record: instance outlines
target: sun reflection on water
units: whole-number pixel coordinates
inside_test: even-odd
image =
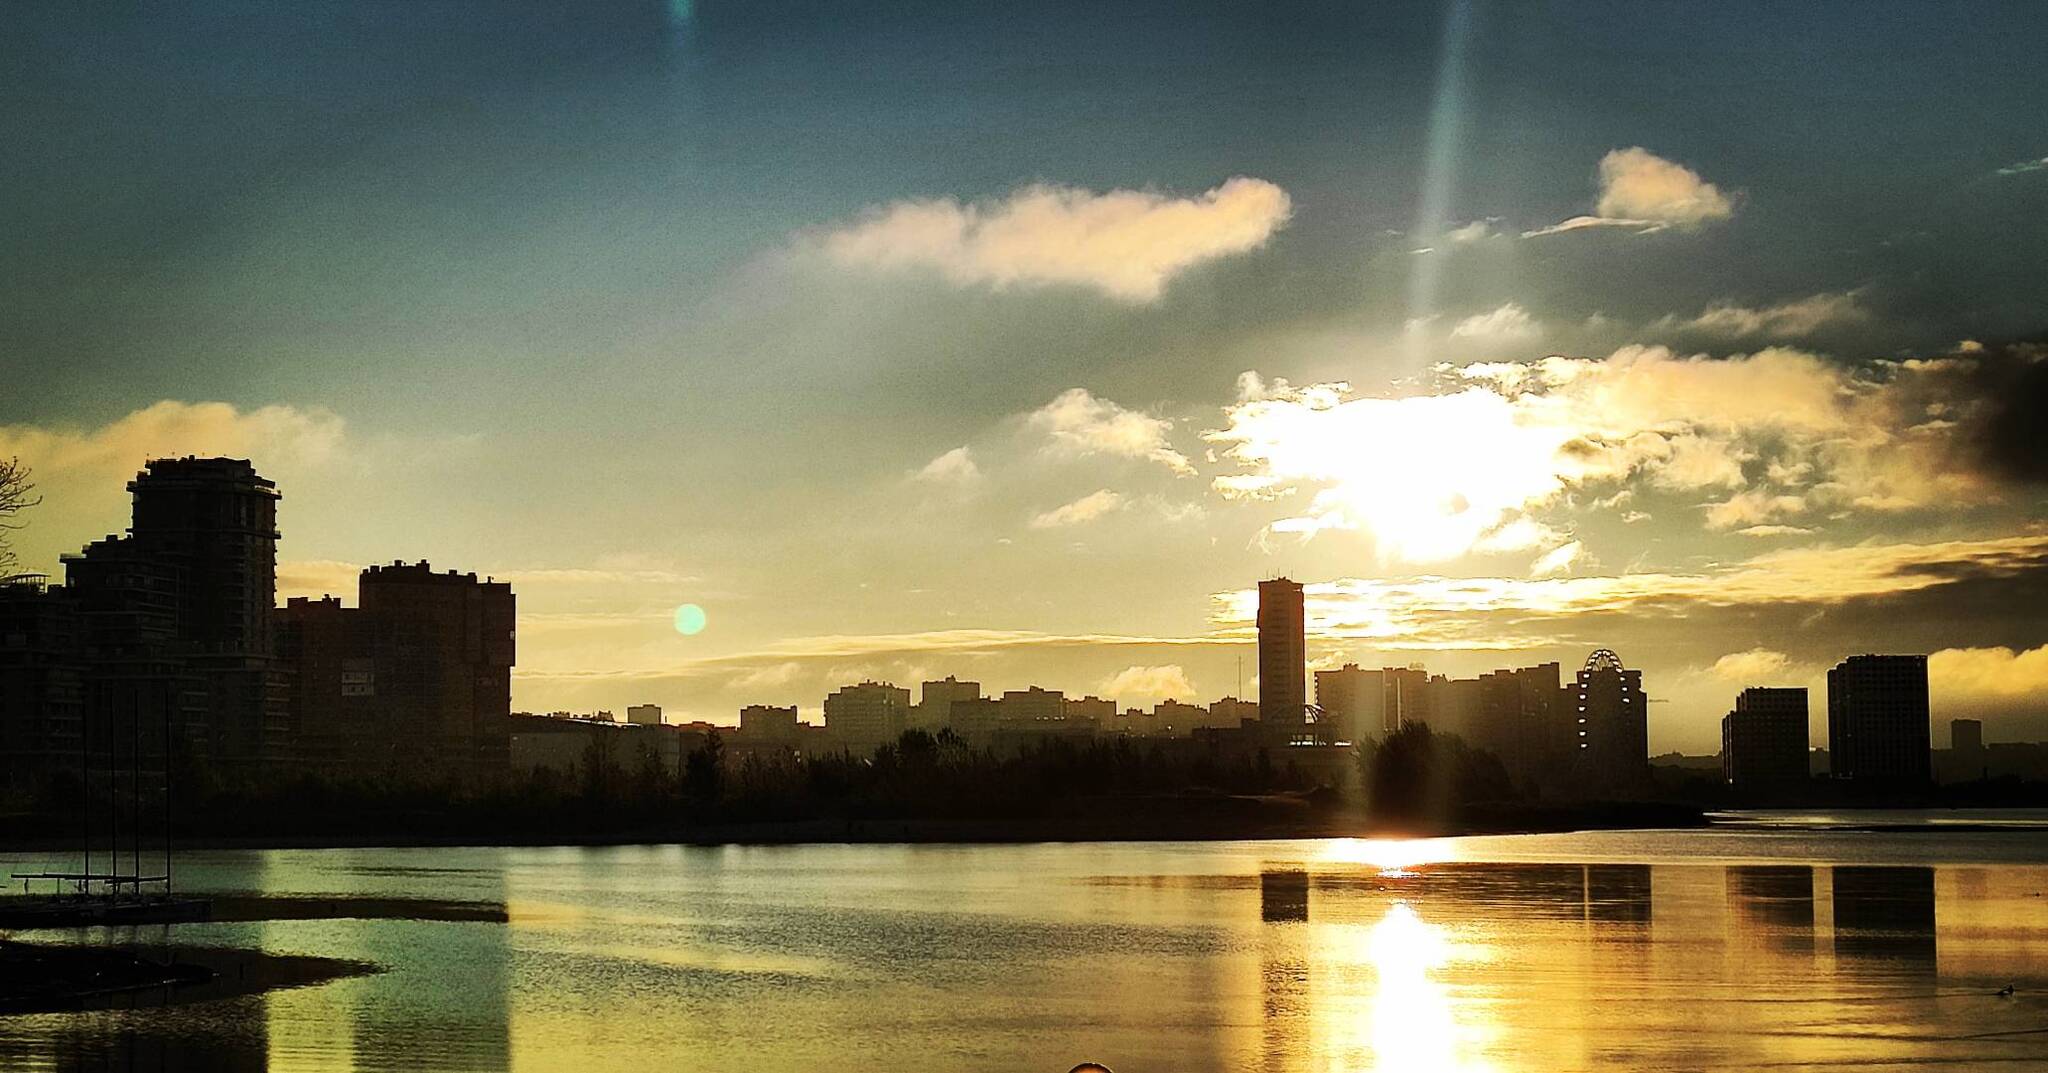
[[[1321,850],[1320,860],[1325,863],[1373,867],[1383,876],[1394,877],[1412,875],[1419,867],[1456,860],[1456,849],[1445,839],[1380,839],[1341,838],[1329,840]]]
[[[1408,904],[1396,900],[1381,919],[1367,928],[1351,928],[1354,947],[1348,953],[1373,972],[1368,1011],[1356,1011],[1367,1022],[1351,1029],[1366,1028],[1370,1036],[1362,1042],[1372,1055],[1372,1069],[1409,1073],[1483,1073],[1493,1066],[1471,1056],[1479,1035],[1475,1027],[1460,1022],[1451,990],[1437,975],[1454,961],[1471,954],[1460,950],[1447,929],[1423,920]]]

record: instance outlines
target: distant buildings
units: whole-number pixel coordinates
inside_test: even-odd
[[[1270,740],[1289,744],[1305,736],[1309,725],[1306,692],[1305,608],[1303,586],[1284,577],[1259,582],[1256,617],[1259,667],[1259,702],[1262,724]]]
[[[1808,691],[1803,688],[1751,687],[1739,694],[1734,708],[1722,720],[1722,774],[1727,785],[1738,794],[1767,794],[1803,786],[1808,783]]]
[[[1873,782],[1923,784],[1931,779],[1929,694],[1926,657],[1918,655],[1862,655],[1850,657],[1827,672],[1829,747],[1834,778]]]
[[[945,679],[922,682],[919,703],[912,719],[913,725],[925,730],[935,730],[952,724],[953,706],[957,703],[976,701],[982,698],[981,683],[972,681],[962,681],[949,674]]]
[[[1066,698],[1062,710],[1067,721],[1087,723],[1100,730],[1108,730],[1113,724],[1117,711],[1115,701],[1090,695],[1078,698]]]
[[[1353,742],[1361,740],[1361,735],[1379,736],[1393,729],[1386,726],[1387,680],[1386,671],[1364,669],[1355,664],[1346,664],[1335,670],[1319,670],[1314,673],[1315,702],[1322,710],[1334,740]]]
[[[632,725],[653,726],[663,725],[662,709],[659,705],[651,704],[630,705],[627,709],[627,722]]]
[[[826,731],[835,745],[858,750],[871,750],[883,744],[896,741],[907,727],[911,704],[910,691],[886,682],[864,681],[858,684],[841,687],[825,698],[823,710]]]

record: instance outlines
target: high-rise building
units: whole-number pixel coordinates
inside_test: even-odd
[[[850,749],[863,751],[896,741],[907,727],[910,705],[910,691],[887,682],[865,681],[837,689],[825,699],[823,710],[826,731],[838,745]]]
[[[1958,718],[1950,720],[1951,750],[1959,754],[1981,754],[1984,749],[1982,721],[1975,719]]]
[[[769,743],[793,743],[798,736],[798,709],[794,706],[747,705],[739,710],[739,731],[742,738]]]
[[[1737,792],[1765,792],[1803,786],[1808,780],[1808,694],[1805,688],[1774,688],[1754,687],[1743,690],[1732,709],[1722,720],[1722,766],[1725,782]]]
[[[1922,784],[1931,778],[1930,722],[1927,657],[1919,655],[1857,655],[1843,661],[1828,672],[1829,755],[1834,776],[1843,779]]]
[[[1640,671],[1625,668],[1613,650],[1600,649],[1593,652],[1575,678],[1569,737],[1578,778],[1588,787],[1623,788],[1640,784],[1648,778],[1647,703],[1642,688]]]
[[[920,702],[922,722],[935,727],[942,727],[951,723],[952,707],[955,703],[980,699],[982,695],[980,683],[975,681],[962,681],[949,674],[942,680],[924,681],[921,686]]]
[[[277,490],[244,459],[184,457],[151,460],[128,486],[133,510],[127,535],[95,541],[77,555],[65,556],[66,588],[75,593],[86,627],[86,647],[96,666],[88,692],[87,713],[171,719],[184,751],[242,776],[289,758],[289,681],[275,654],[274,629]]]
[[[1257,618],[1259,668],[1259,701],[1262,723],[1271,738],[1290,742],[1303,736],[1308,729],[1306,686],[1305,605],[1303,585],[1283,577],[1259,582]]]
[[[652,704],[628,705],[627,712],[627,722],[631,725],[658,726],[663,724],[662,709],[659,705]]]
[[[1418,665],[1405,668],[1386,668],[1382,669],[1383,689],[1381,734],[1394,734],[1408,723],[1428,723],[1430,714],[1429,707],[1430,700],[1429,675],[1426,669]]]
[[[61,588],[49,589],[41,577],[0,580],[0,785],[27,783],[32,777],[76,768],[80,755],[88,674],[83,654],[83,629],[76,602]]]
[[[1332,737],[1341,741],[1357,741],[1368,736],[1377,737],[1385,733],[1387,678],[1385,670],[1370,670],[1348,663],[1337,669],[1316,671],[1314,675],[1315,703],[1322,709]]]
[[[1244,700],[1234,697],[1225,697],[1211,704],[1209,708],[1210,720],[1204,725],[1220,729],[1239,729],[1248,724],[1256,724],[1261,716],[1258,702]]]
[[[1001,698],[1001,719],[1007,725],[1018,726],[1061,721],[1064,717],[1064,695],[1060,692],[1033,686],[1023,690],[1005,690]]]
[[[426,562],[366,568],[359,577],[359,608],[346,608],[334,597],[289,600],[281,613],[280,649],[294,671],[292,721],[306,759],[317,766],[386,772],[488,776],[506,769],[510,730],[510,675],[515,662],[516,601],[510,585],[451,570],[437,574]]]
[[[1115,700],[1089,696],[1078,698],[1067,698],[1063,704],[1064,717],[1067,721],[1090,723],[1101,729],[1109,729],[1116,716]]]

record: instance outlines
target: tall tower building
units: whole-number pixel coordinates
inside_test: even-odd
[[[1574,681],[1573,744],[1581,778],[1595,786],[1624,787],[1640,784],[1648,778],[1647,712],[1640,671],[1626,669],[1614,651],[1600,648],[1590,655]]]
[[[134,504],[128,534],[93,542],[78,555],[65,557],[68,588],[76,591],[88,625],[89,645],[105,665],[88,705],[89,712],[148,710],[172,719],[190,749],[230,772],[285,760],[289,749],[288,678],[276,657],[274,632],[277,490],[244,459],[186,457],[151,460],[128,486]]]
[[[1846,659],[1828,672],[1829,761],[1835,777],[1855,780],[1924,783],[1930,779],[1930,714],[1926,656],[1918,655],[1858,655]]]
[[[180,574],[179,641],[188,654],[268,657],[273,653],[272,617],[275,598],[278,493],[273,482],[257,475],[248,460],[191,457],[153,460],[127,487],[134,498],[130,537],[154,559],[174,565]]]
[[[1307,724],[1304,586],[1284,577],[1260,582],[1257,615],[1259,674],[1259,703],[1262,722],[1270,734],[1290,740],[1304,730]]]
[[[1752,687],[1739,694],[1734,708],[1722,721],[1722,763],[1725,782],[1737,792],[1782,790],[1803,785],[1808,781],[1808,694],[1805,688],[1772,688]]]

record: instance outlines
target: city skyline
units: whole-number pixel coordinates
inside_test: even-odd
[[[326,7],[24,15],[0,131],[21,153],[21,195],[0,212],[19,270],[0,278],[10,372],[0,451],[33,467],[45,498],[17,535],[24,568],[59,573],[56,558],[121,527],[120,484],[150,456],[247,456],[283,486],[281,597],[339,593],[394,551],[511,581],[521,593],[515,708],[622,709],[637,702],[725,722],[745,703],[816,705],[844,681],[960,674],[1007,688],[1039,683],[1142,701],[1251,691],[1253,578],[1303,580],[1311,667],[1425,665],[1456,678],[1619,650],[1652,684],[1651,751],[1713,752],[1731,698],[1751,684],[1810,689],[1848,653],[1925,652],[1937,719],[1981,718],[1991,740],[2048,739],[2048,537],[2037,413],[2045,395],[2037,256],[2048,222],[2047,87],[2016,77],[2043,27],[2028,8],[1880,4],[1857,21],[1771,4],[1699,12],[1451,4],[1376,11],[1308,8],[1285,20],[1231,7],[958,12],[907,33],[858,9],[837,19],[703,3],[600,6],[577,18],[526,8],[457,19],[351,20]],[[1672,40],[1712,44],[1775,80],[1687,79],[1641,49]]]

